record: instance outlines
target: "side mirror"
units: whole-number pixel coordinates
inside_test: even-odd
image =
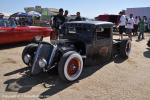
[[[41,42],[43,40],[43,36],[35,36],[33,39],[34,42]]]

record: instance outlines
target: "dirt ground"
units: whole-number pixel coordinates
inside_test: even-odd
[[[62,82],[58,75],[54,73],[41,73],[40,75],[32,77],[24,73],[30,69],[22,62],[21,55],[22,51],[25,46],[24,44],[19,45],[3,46],[0,47],[0,100],[37,100],[41,99],[52,100],[150,100],[150,49],[146,45],[147,41],[150,36],[147,32],[145,40],[143,40],[138,42],[136,41],[137,37],[133,37],[132,46],[132,51],[130,56],[127,60],[115,59],[107,64],[102,64],[95,66],[85,67],[81,76],[79,80],[75,82],[71,83],[66,83]]]

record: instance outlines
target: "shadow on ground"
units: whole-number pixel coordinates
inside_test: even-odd
[[[74,83],[76,83],[85,78],[91,75],[98,70],[104,66],[105,65],[101,65],[99,66],[85,67],[79,80],[78,80],[74,82],[66,83],[61,80],[56,72],[56,71],[53,70],[47,73],[40,73],[40,74],[36,76],[32,76],[28,73],[30,69],[31,68],[27,67],[20,69],[4,74],[4,76],[8,76],[16,74],[21,74],[23,75],[19,78],[9,79],[3,83],[7,85],[5,91],[10,92],[24,93],[29,91],[35,86],[39,84],[42,84],[43,86],[43,88],[47,88],[47,90],[39,95],[39,98],[42,99],[46,98],[55,94],[68,87]]]
[[[8,76],[19,73],[23,73],[31,69],[28,67],[23,67],[25,68],[18,69],[14,71],[4,74],[4,76]]]
[[[21,43],[17,43],[7,44],[1,44],[0,46],[0,50],[8,49],[13,48],[24,46],[25,46],[31,42],[19,42]]]
[[[147,48],[148,51],[146,51],[143,53],[144,57],[150,58],[150,48]]]
[[[53,95],[61,91],[75,83],[76,83],[83,79],[88,77],[94,73],[99,70],[110,62],[106,62],[108,63],[103,63],[98,66],[92,66],[86,67],[84,68],[82,73],[80,79],[74,82],[66,83],[61,80],[58,75],[57,70],[57,69],[51,71],[47,73],[40,73],[40,74],[36,76],[32,76],[28,73],[30,73],[30,69],[31,68],[27,67],[20,69],[4,74],[4,76],[8,76],[13,75],[19,73],[23,76],[22,77],[15,79],[11,79],[4,82],[4,84],[7,84],[7,86],[5,90],[6,91],[12,92],[23,93],[30,91],[33,87],[39,84],[42,84],[43,86],[43,88],[47,88],[47,90],[39,95],[40,100],[41,99],[48,98],[48,97]],[[117,62],[115,63],[119,63],[123,62],[123,60],[119,61],[119,58],[115,59],[117,60],[113,59]]]
[[[139,42],[143,40],[140,39],[139,41],[137,38],[136,42]]]
[[[8,85],[7,86],[5,90],[6,91],[13,92],[24,93],[31,90],[32,88],[33,87],[39,84],[40,84],[45,81],[46,78],[50,76],[46,74],[48,73],[42,73],[36,76],[31,76],[30,73],[30,69],[32,68],[26,67],[21,69],[20,69],[4,74],[4,76],[8,76],[16,74],[18,74],[22,75],[20,78],[12,79],[6,81],[3,83]]]
[[[129,58],[122,58],[119,56],[117,56],[113,58],[114,63],[121,63],[128,59]]]

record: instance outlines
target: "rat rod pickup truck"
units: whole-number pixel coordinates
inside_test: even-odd
[[[62,27],[60,31],[59,37],[60,38],[53,43],[51,41],[50,43],[41,41],[37,43],[32,43],[26,46],[23,51],[22,56],[23,62],[27,65],[31,67],[31,74],[35,75],[43,71],[46,72],[54,68],[58,68],[58,73],[61,79],[68,82],[74,81],[79,78],[84,67],[86,65],[100,64],[101,61],[106,61],[110,60],[113,56],[118,55],[124,58],[128,57],[131,50],[131,42],[129,39],[121,40],[113,40],[112,27],[113,29],[113,23],[109,22],[97,21],[74,21],[70,22],[66,22]]]

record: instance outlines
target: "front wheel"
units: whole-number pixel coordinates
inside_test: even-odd
[[[35,55],[35,53],[38,47],[38,44],[32,43],[28,45],[24,48],[24,49],[22,53],[22,59],[25,64],[29,66],[32,66],[34,57]]]
[[[75,81],[75,80],[79,78],[83,69],[83,62],[82,58],[78,53],[73,51],[68,51],[70,52],[65,53],[60,60],[58,67],[58,72],[61,79],[67,82]]]

